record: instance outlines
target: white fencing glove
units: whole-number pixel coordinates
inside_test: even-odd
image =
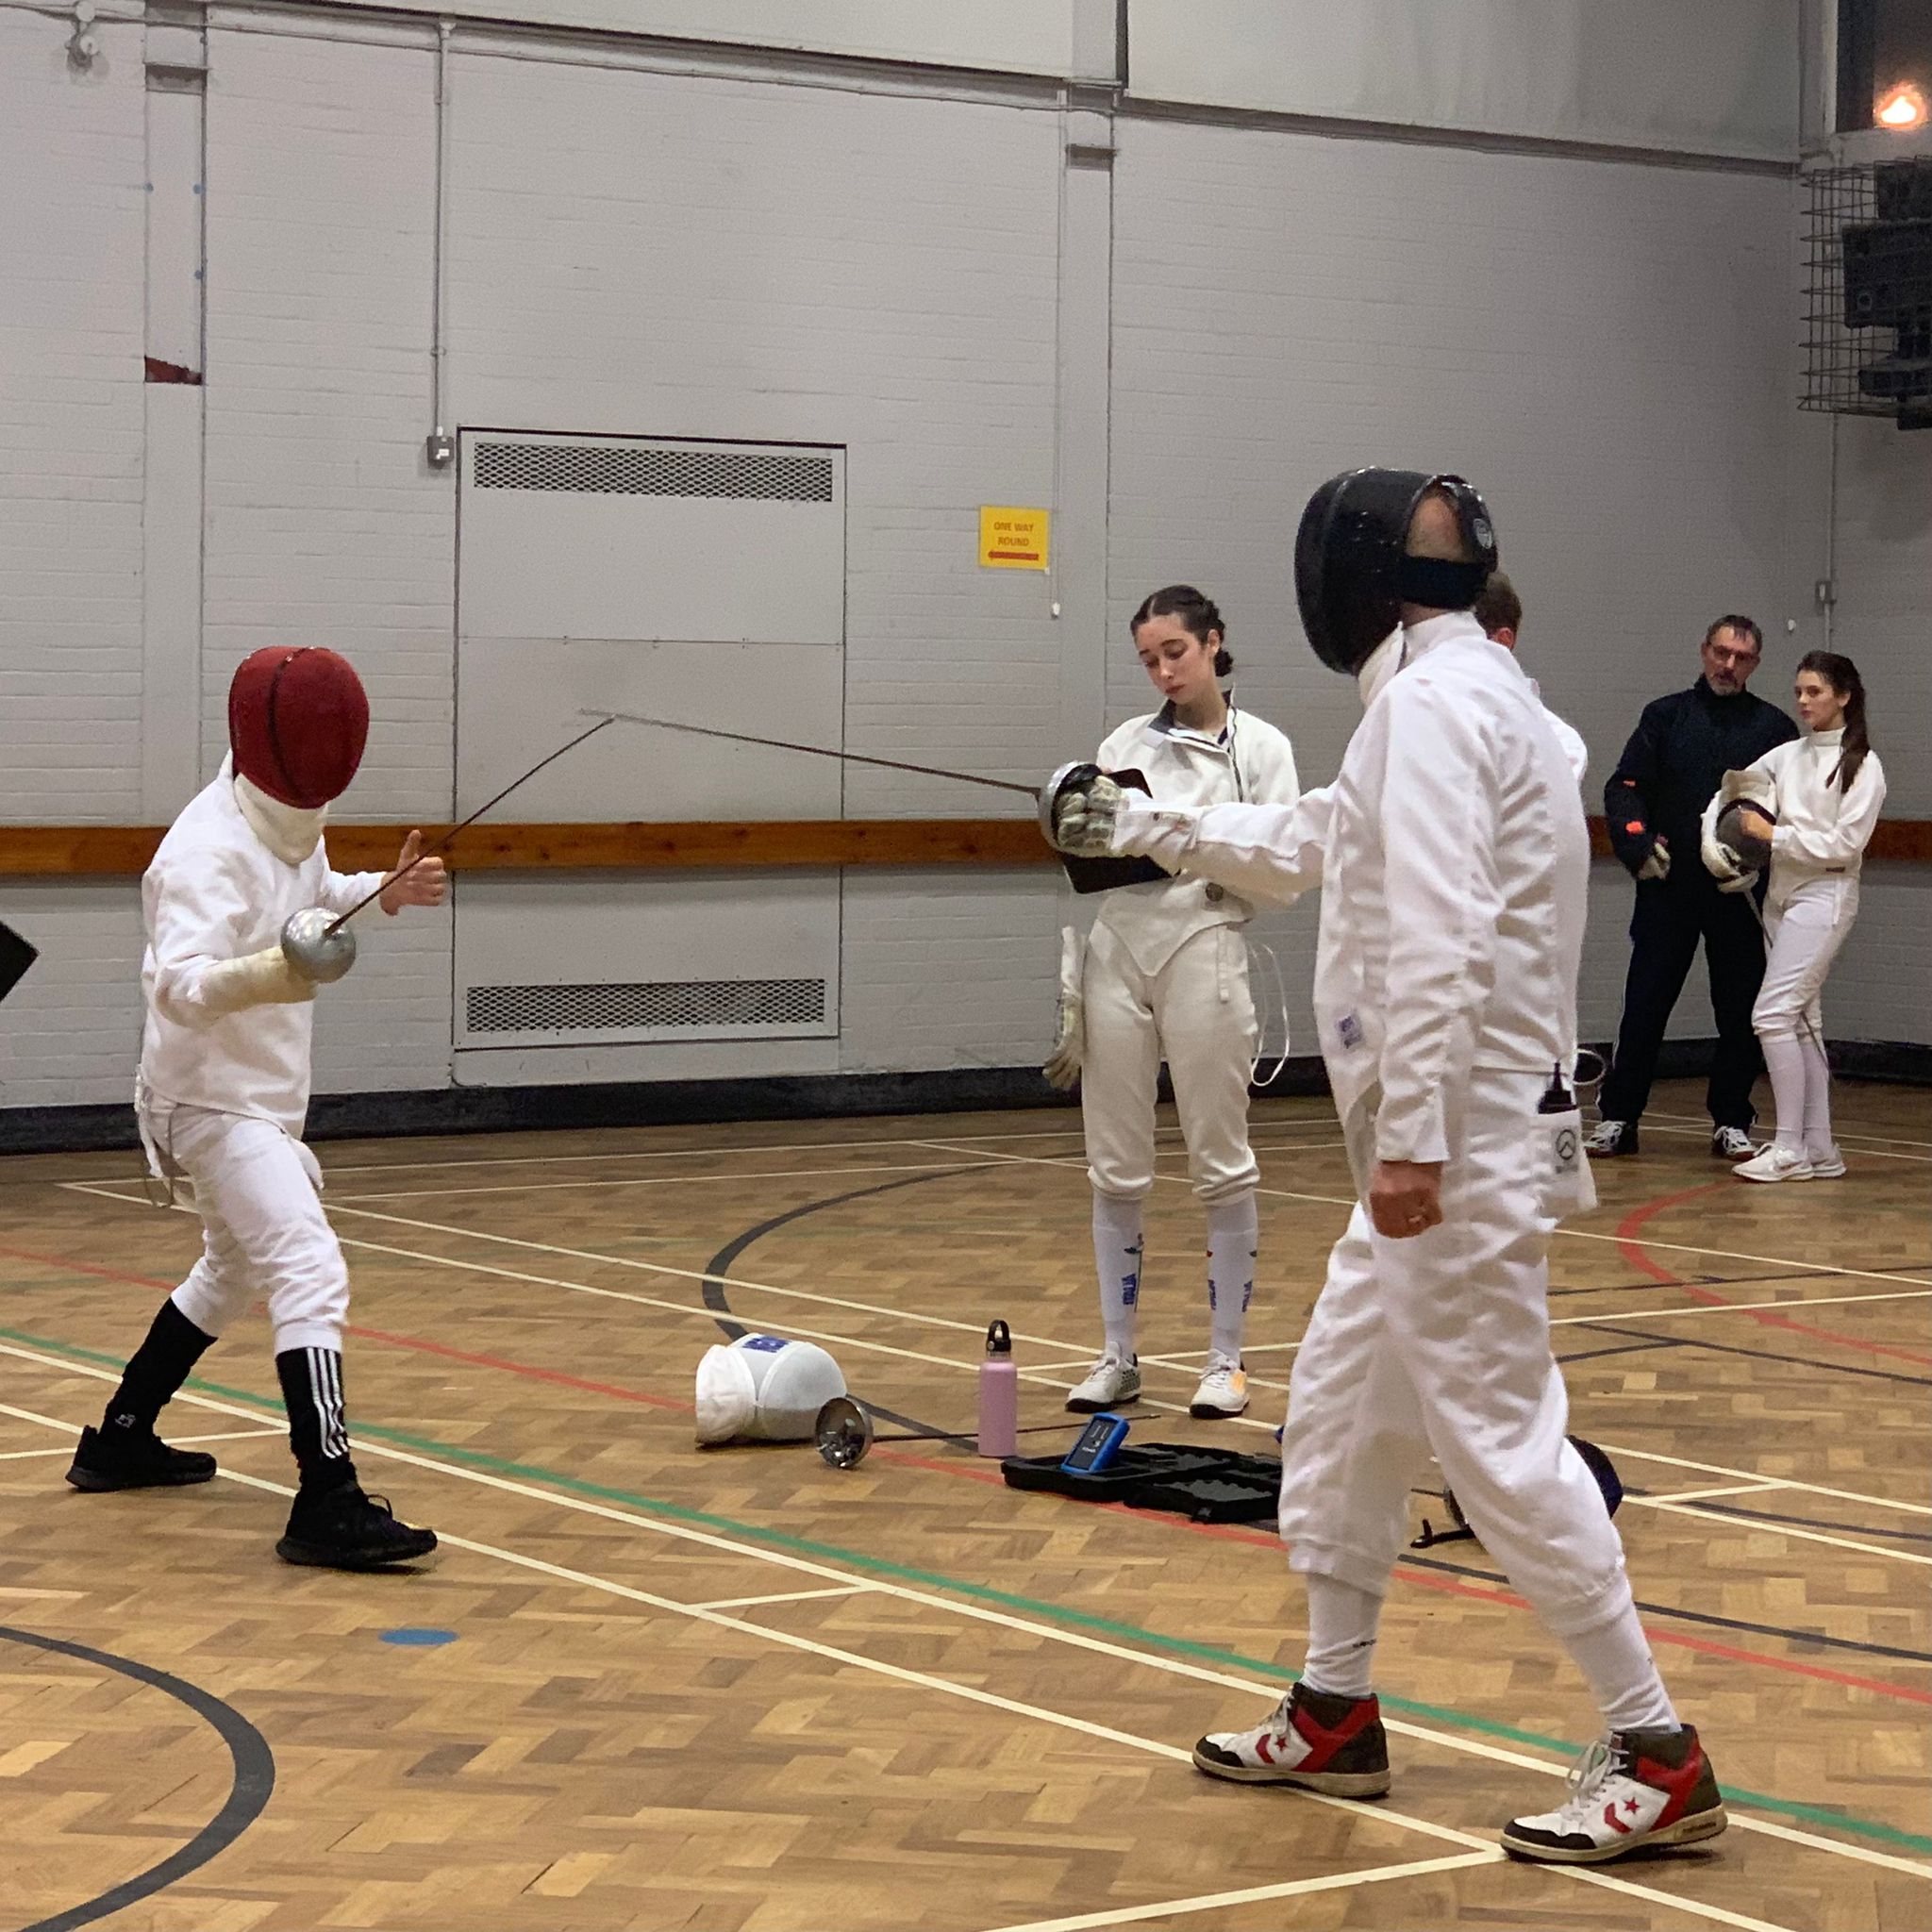
[[[1755,871],[1739,871],[1729,879],[1721,879],[1718,888],[1720,893],[1732,894],[1750,891],[1758,882],[1760,873]]]
[[[1083,987],[1086,941],[1076,928],[1063,928],[1055,1047],[1041,1071],[1051,1085],[1060,1091],[1071,1091],[1078,1081],[1084,1058],[1084,1010]]]
[[[1703,862],[1707,869],[1720,883],[1721,890],[1739,890],[1739,880],[1748,882],[1755,874],[1744,872],[1728,847],[1719,841],[1708,829],[1702,834],[1700,850]]]
[[[208,968],[201,980],[200,1004],[210,1013],[224,1015],[264,1004],[293,1004],[314,999],[317,983],[298,974],[278,944],[244,957],[217,963]]]
[[[1123,789],[1106,774],[1097,774],[1081,785],[1069,785],[1055,802],[1053,815],[1053,838],[1059,850],[1077,856],[1095,857],[1110,855],[1123,796]]]
[[[1665,840],[1660,836],[1655,839],[1650,852],[1635,874],[1637,881],[1662,880],[1668,876],[1671,865],[1671,856]]]

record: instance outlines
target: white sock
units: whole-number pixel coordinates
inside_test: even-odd
[[[1674,1730],[1681,1727],[1652,1656],[1634,1607],[1627,1605],[1617,1618],[1585,1634],[1563,1640],[1590,1686],[1609,1730]]]
[[[1822,1160],[1829,1157],[1833,1144],[1830,1109],[1830,1066],[1821,1042],[1807,1031],[1800,1041],[1805,1072],[1803,1121],[1803,1142],[1808,1156]]]
[[[1236,1198],[1208,1204],[1206,1209],[1208,1241],[1208,1292],[1211,1324],[1210,1347],[1214,1354],[1237,1364],[1241,1357],[1245,1317],[1253,1291],[1258,1239],[1258,1217],[1256,1194],[1251,1191]]]
[[[1127,1361],[1133,1360],[1143,1246],[1141,1203],[1095,1192],[1093,1196],[1092,1234],[1107,1352]]]
[[[1807,1085],[1804,1051],[1796,1035],[1784,1033],[1763,1036],[1760,1042],[1773,1090],[1776,1121],[1775,1144],[1795,1152],[1804,1148]]]
[[[1312,1572],[1307,1575],[1309,1632],[1307,1652],[1300,1680],[1312,1690],[1355,1698],[1371,1695],[1373,1656],[1383,1600],[1332,1576]]]

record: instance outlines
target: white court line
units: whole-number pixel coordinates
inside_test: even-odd
[[[1507,1857],[1497,1847],[1488,1852],[1471,1852],[1359,1871],[1165,1901],[1000,1927],[996,1932],[1093,1932],[1098,1928],[1171,1917],[1339,1889],[1343,1889],[1499,1862]]]
[[[1932,1141],[1835,1125],[1835,1131],[1840,1141],[1861,1140],[1880,1141],[1887,1144],[1932,1149]],[[1704,1117],[1673,1113],[1659,1113],[1647,1108],[1643,1119],[1647,1122],[1653,1119],[1690,1124],[1693,1124]],[[1708,1139],[1711,1129],[1707,1121],[1702,1130],[1702,1136]]]
[[[274,1428],[252,1429],[184,1436],[171,1436],[170,1441],[175,1447],[282,1435],[284,1431]],[[65,1446],[32,1450],[21,1450],[0,1453],[0,1461],[73,1456],[73,1444]],[[0,1412],[24,1417],[23,1412],[0,1404]],[[25,1419],[46,1422],[46,1418],[31,1417]]]
[[[823,1563],[685,1524],[363,1440],[357,1441],[358,1453],[433,1471],[485,1487],[626,1525],[635,1531],[713,1548],[836,1582],[852,1582],[852,1575]],[[972,1602],[868,1577],[868,1588],[942,1612],[1010,1629],[1168,1674],[1279,1699],[1280,1685],[1241,1677]],[[1932,1881],[1932,1865],[1827,1838],[1774,1821],[1732,1812],[1731,1823],[1738,1828]],[[1455,1751],[1553,1776],[1565,1776],[1567,1766],[1502,1746],[1385,1716],[1385,1729]],[[58,1373],[111,1383],[119,1378],[110,1370],[49,1357],[13,1343],[0,1342],[0,1352]],[[1407,1824],[1435,1837],[1479,1847],[1486,1842],[1457,1831],[1384,1808],[1378,1804],[1367,1814]],[[225,1401],[184,1391],[175,1400],[250,1420],[253,1412]],[[1301,1790],[1297,1795],[1347,1811],[1362,1808],[1357,1802]],[[1618,1881],[1618,1888],[1691,1911],[1704,1909]],[[556,1569],[534,1558],[510,1556],[507,1559],[578,1581],[578,1574]],[[232,1479],[287,1495],[294,1492],[281,1485],[225,1471]],[[667,1607],[726,1624],[737,1621],[664,1600]],[[1191,1760],[1191,1753],[1148,1740],[1132,1740],[1164,1755]],[[625,1586],[588,1582],[646,1602],[657,1601]],[[858,1665],[905,1676],[898,1667],[853,1657]],[[1000,1705],[1004,1701],[958,1685],[957,1694]],[[788,1642],[795,1640],[760,1624],[741,1626]],[[1084,1722],[1048,1714],[1048,1720],[1085,1729]],[[1578,1868],[1551,1867],[1572,1876],[1590,1877]],[[1095,1735],[1122,1736],[1091,1726]],[[441,1541],[469,1548],[458,1538]]]
[[[857,1583],[834,1588],[714,1600],[690,1605],[691,1608],[711,1610],[738,1607],[745,1607],[841,1597],[866,1593],[871,1586]]]
[[[1857,1146],[1849,1133],[1841,1133],[1839,1138],[1851,1153],[1866,1158],[1882,1158],[1924,1164],[1932,1164],[1932,1156],[1900,1153],[1874,1146]],[[1647,1117],[1643,1125],[1646,1131],[1682,1138],[1702,1140],[1708,1138],[1707,1131],[1690,1127],[1679,1127],[1653,1124]]]
[[[1931,1568],[1932,1556],[1903,1549],[1890,1548],[1786,1524],[1737,1518],[1698,1508],[1694,1504],[1625,1493],[1626,1504],[1693,1518],[1709,1528],[1725,1527],[1734,1532],[1790,1538]]]
[[[1766,1478],[1749,1482],[1704,1489],[1664,1493],[1644,1498],[1632,1497],[1626,1491],[1626,1500],[1658,1503],[1669,1502],[1683,1502],[1741,1494],[1767,1492],[1788,1487],[1778,1478]]]
[[[480,1195],[620,1188],[687,1187],[722,1182],[785,1180],[879,1174],[955,1174],[996,1167],[997,1161],[983,1160],[962,1169],[958,1163],[863,1163],[826,1168],[666,1175],[617,1176],[600,1179],[501,1184],[480,1187],[434,1188],[328,1194],[330,1206],[341,1200],[355,1202],[424,1198],[467,1198]]]
[[[1818,1274],[1898,1283],[1932,1291],[1932,1281],[1899,1274],[1851,1268],[1787,1257],[1772,1257],[1657,1240],[1646,1234],[1638,1239],[1559,1225],[1554,1236],[1620,1245],[1625,1241],[1661,1251],[1735,1259]],[[1354,1199],[1260,1187],[1255,1191],[1272,1197],[1352,1209],[1357,1204]],[[995,1152],[991,1158],[996,1162],[1065,1168],[1085,1166],[1083,1162]],[[960,1153],[964,1150],[929,1139],[916,1143],[938,1151]],[[1156,1179],[1185,1184],[1185,1177],[1156,1174]]]
[[[713,1318],[708,1310],[661,1298],[447,1257],[426,1254],[344,1236],[342,1244],[434,1266],[463,1270],[660,1308],[683,1316]],[[846,1303],[828,1297],[658,1264],[561,1248],[550,1244],[489,1234],[367,1210],[344,1210],[445,1235],[465,1236],[539,1252],[556,1254],[699,1280],[717,1279],[729,1288],[753,1288],[775,1294],[863,1308],[870,1305]],[[1761,1474],[1604,1442],[1607,1453],[1745,1480],[1768,1480]],[[1778,1478],[1787,1488],[1877,1507],[1932,1515],[1932,1507],[1810,1483],[1797,1478]],[[938,1365],[976,1371],[977,1362],[962,1363],[894,1348],[885,1344],[858,1342],[853,1338],[786,1326],[803,1339],[822,1339],[841,1346],[902,1356]],[[145,1200],[86,1184],[69,1184],[73,1191],[145,1208]],[[1037,1371],[1022,1370],[1021,1378],[1065,1391],[1074,1385]],[[1275,1425],[1255,1416],[1241,1416],[1228,1419],[1239,1426],[1263,1429],[1272,1436]],[[1186,1412],[1185,1406],[1142,1395],[1144,1404],[1177,1414]],[[1021,1337],[1044,1346],[1072,1347],[1071,1343],[1032,1337]],[[1256,1385],[1280,1390],[1284,1385],[1250,1377]],[[969,1328],[975,1334],[981,1332],[976,1324],[948,1323],[944,1325]],[[175,1211],[191,1214],[195,1210],[178,1203]],[[939,1323],[941,1317],[921,1318]]]

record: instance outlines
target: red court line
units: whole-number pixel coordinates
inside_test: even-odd
[[[1695,1301],[1707,1306],[1734,1307],[1725,1296],[1700,1285],[1690,1283],[1654,1261],[1638,1239],[1639,1232],[1652,1217],[1691,1199],[1724,1188],[1728,1182],[1709,1183],[1657,1198],[1629,1212],[1614,1230],[1620,1251],[1629,1263],[1660,1284],[1675,1286]],[[1758,1324],[1863,1352],[1932,1367],[1932,1355],[1890,1345],[1801,1323],[1766,1309],[1739,1309]]]
[[[1645,1624],[1644,1634],[1654,1643],[1773,1669],[1900,1700],[1932,1705],[1932,1691],[1871,1678],[1737,1647]],[[1527,1611],[1532,1608],[1525,1599],[1510,1591],[1398,1565],[1392,1574],[1400,1581],[1422,1589]],[[1282,1548],[1277,1537],[1231,1525],[1196,1524],[1167,1512],[1141,1510],[1121,1504],[1089,1504],[1096,1507],[1206,1536],[1274,1549]],[[946,1464],[895,1450],[875,1449],[874,1457],[1002,1488],[1005,1480],[991,1472]]]
[[[592,1382],[508,1358],[464,1352],[438,1343],[352,1326],[344,1331],[357,1338],[657,1407],[689,1413],[693,1405],[614,1385]],[[1824,1667],[1735,1647],[1645,1624],[1645,1633],[1652,1642],[1807,1677],[1899,1700],[1932,1705],[1932,1692],[1844,1673]],[[1417,1588],[1527,1611],[1531,1606],[1514,1592],[1398,1565],[1394,1576]],[[1278,1538],[1231,1525],[1198,1524],[1166,1512],[1135,1509],[1120,1504],[1088,1505],[1188,1532],[1274,1550],[1281,1548]],[[0,1243],[0,1254],[72,1270],[96,1277],[166,1290],[174,1283]],[[994,1472],[942,1462],[883,1447],[873,1453],[879,1459],[1005,1490],[1005,1480]]]

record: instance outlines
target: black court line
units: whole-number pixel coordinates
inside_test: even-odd
[[[1639,1599],[1635,1606],[1642,1614],[1737,1632],[1777,1638],[1801,1647],[1834,1649],[1923,1664],[1932,1664],[1932,1653],[1831,1636],[1824,1632],[1782,1626],[1666,1606]],[[1445,1573],[1514,1590],[1506,1574],[1469,1565],[1453,1563],[1405,1550],[1398,1561],[1406,1566]]]
[[[830,1207],[978,1170],[960,1168],[919,1174],[824,1198],[788,1210],[744,1231],[724,1246],[708,1264],[703,1285],[704,1301],[729,1340],[749,1332],[730,1316],[724,1277],[746,1249],[769,1232]],[[1639,1600],[1636,1606],[1644,1615],[1779,1639],[1803,1648],[1826,1648],[1932,1665],[1932,1653],[1830,1636],[1823,1632],[1758,1623]],[[1429,1558],[1405,1548],[1399,1563],[1514,1588],[1502,1574]],[[866,1404],[872,1412],[932,1439],[967,1446],[974,1441],[972,1435],[952,1432]],[[1681,1345],[1681,1338],[1658,1338],[1670,1345]],[[1845,1526],[1832,1524],[1817,1525],[1837,1530]]]
[[[1556,1357],[1558,1362],[1565,1365],[1618,1355],[1687,1345],[1683,1339],[1673,1337],[1653,1337],[1604,1348],[1573,1352]],[[1601,1330],[1597,1332],[1629,1332]]]
[[[1805,1367],[1819,1372],[1883,1380],[1924,1388],[1932,1388],[1932,1377],[1823,1361],[1816,1358],[1706,1340],[1701,1335],[1677,1337],[1650,1337],[1646,1339],[1674,1345]],[[1621,1324],[1614,1328],[1601,1323],[1582,1322],[1574,1324],[1597,1333],[1641,1337],[1645,1333]]]
[[[1734,1506],[1720,1499],[1692,1498],[1677,1506],[1683,1509],[1774,1525],[1779,1524],[1914,1542],[1932,1544],[1932,1533],[1918,1530],[1874,1526],[1819,1519]],[[1647,1492],[1632,1488],[1632,1496],[1642,1496]]]
[[[823,1209],[930,1181],[982,1171],[975,1165],[935,1170],[829,1196],[786,1210],[745,1230],[720,1249],[708,1263],[702,1286],[703,1298],[727,1341],[733,1341],[753,1331],[733,1318],[726,1292],[728,1274],[745,1249],[771,1232]],[[952,1431],[897,1413],[867,1401],[862,1405],[870,1413],[920,1437],[970,1447],[975,1443],[975,1433]]]
[[[158,1893],[211,1861],[235,1842],[264,1810],[275,1786],[275,1764],[269,1745],[259,1731],[229,1705],[198,1686],[147,1665],[72,1641],[0,1624],[0,1639],[85,1661],[158,1690],[176,1701],[206,1722],[227,1746],[232,1761],[231,1789],[220,1810],[188,1842],[146,1871],[80,1904],[25,1925],[21,1932],[73,1932]]]

